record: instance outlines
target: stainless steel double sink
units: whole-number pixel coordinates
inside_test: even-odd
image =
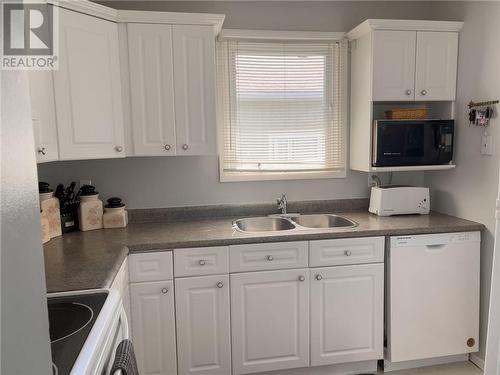
[[[357,223],[344,216],[329,214],[307,214],[303,215],[297,214],[291,214],[287,215],[275,215],[264,217],[243,218],[233,221],[233,229],[243,232],[273,232],[295,230],[339,229],[345,229],[357,226]]]

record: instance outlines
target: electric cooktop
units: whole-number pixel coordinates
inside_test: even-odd
[[[69,374],[103,306],[108,294],[100,292],[101,293],[57,296],[48,298],[48,305],[50,336],[53,366],[53,373],[59,375],[65,375]]]

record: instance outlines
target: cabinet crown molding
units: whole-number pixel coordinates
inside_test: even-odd
[[[157,11],[146,11],[124,10],[119,10],[108,7],[86,0],[47,0],[47,3],[63,8],[104,19],[110,21],[120,23],[145,23],[168,24],[180,24],[203,25],[214,26],[217,35],[221,31],[225,16],[224,14],[194,13],[167,12]]]
[[[346,36],[349,40],[354,40],[374,30],[388,30],[411,31],[425,31],[448,32],[459,32],[463,26],[463,22],[455,21],[440,21],[418,20],[405,20],[383,19],[368,19],[347,33]]]

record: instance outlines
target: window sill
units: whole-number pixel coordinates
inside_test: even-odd
[[[287,180],[321,179],[346,178],[346,171],[344,170],[323,172],[324,171],[315,171],[309,172],[305,171],[297,172],[232,172],[221,170],[220,173],[220,182],[234,182],[257,181]]]

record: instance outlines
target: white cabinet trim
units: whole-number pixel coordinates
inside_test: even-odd
[[[411,20],[376,19],[368,19],[347,33],[346,36],[349,40],[354,40],[374,30],[397,30],[402,31],[406,30],[411,31],[434,31],[438,32],[443,31],[452,31],[456,32],[460,31],[464,22],[446,21]]]
[[[47,3],[63,8],[115,22],[130,23],[153,23],[176,24],[207,25],[213,25],[217,35],[221,31],[225,16],[224,14],[188,13],[172,12],[150,11],[118,10],[89,1],[83,0],[47,0]]]

